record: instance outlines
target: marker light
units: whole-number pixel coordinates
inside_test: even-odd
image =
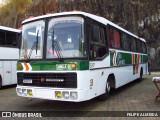
[[[21,69],[21,65],[17,65],[17,69]]]
[[[71,68],[76,68],[77,67],[76,64],[71,64]]]
[[[90,79],[90,86],[93,86],[93,79]]]
[[[55,91],[55,97],[58,98],[62,98],[62,95],[60,91]]]

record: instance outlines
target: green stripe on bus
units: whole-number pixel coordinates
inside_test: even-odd
[[[137,54],[131,53],[118,52],[114,51],[110,51],[110,65],[113,66],[121,66],[129,64],[134,64],[147,63],[148,61],[148,56],[146,55]]]
[[[59,71],[74,70],[89,70],[89,62],[87,61],[80,61],[78,62],[29,62],[30,66],[32,67],[32,71],[38,71],[42,70],[43,71],[51,71],[55,70]],[[22,71],[24,69],[21,63],[19,61],[17,64],[17,69],[18,71]]]

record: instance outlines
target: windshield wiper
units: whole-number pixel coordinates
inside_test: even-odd
[[[28,55],[27,59],[28,63],[31,56],[33,50],[36,45],[36,54],[37,56],[38,43],[38,39],[39,29],[37,32],[36,40],[33,44]]]
[[[54,50],[54,48],[55,48],[57,56],[60,60],[60,61],[64,61],[63,60],[60,53],[60,48],[57,42],[54,38],[54,30],[53,28],[52,39],[52,50]],[[54,54],[54,53],[53,52],[53,54]]]
[[[37,56],[38,44],[39,39],[38,41],[39,30],[37,31],[36,42],[36,54]]]

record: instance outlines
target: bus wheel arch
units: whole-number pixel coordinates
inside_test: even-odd
[[[110,74],[107,79],[106,82],[105,93],[99,96],[98,99],[101,101],[105,101],[109,96],[111,89],[111,88],[115,88],[115,78],[114,74]]]
[[[113,73],[109,75],[107,81],[109,81],[111,89],[115,89],[116,88],[115,85],[116,87],[116,82],[115,75]]]

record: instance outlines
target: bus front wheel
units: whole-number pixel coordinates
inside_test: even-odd
[[[110,84],[110,80],[107,80],[105,91],[105,93],[99,96],[98,99],[101,101],[105,101],[109,96],[110,91],[111,87]]]

